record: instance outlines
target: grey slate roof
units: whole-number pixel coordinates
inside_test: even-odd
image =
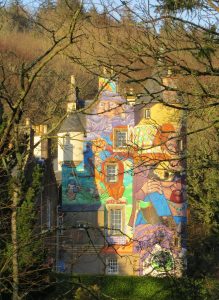
[[[73,112],[71,112],[63,122],[59,130],[59,133],[68,132],[85,132],[85,117],[84,119],[82,115],[79,115],[79,113]]]
[[[154,75],[156,76],[152,76],[152,78],[147,80],[146,84],[145,85],[145,89],[144,94],[139,96],[137,102],[138,103],[143,103],[158,102],[159,100],[162,96],[162,92],[163,88],[159,83],[161,79],[158,76]]]

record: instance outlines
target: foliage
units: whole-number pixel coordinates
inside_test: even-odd
[[[36,222],[36,204],[35,206],[36,197],[38,197],[38,192],[40,187],[42,183],[42,171],[40,166],[36,165],[34,168],[32,178],[33,178],[31,183],[28,187],[26,192],[25,199],[21,205],[18,210],[17,231],[18,229],[18,242],[22,247],[19,252],[19,263],[20,267],[25,268],[23,267],[29,268],[34,265],[36,266],[37,264],[42,262],[43,249],[42,248],[42,240],[36,232],[36,228],[33,227]]]
[[[203,0],[160,0],[159,2],[158,0],[159,6],[157,7],[158,11],[161,11],[167,13],[186,10],[190,10],[191,11],[201,7],[203,3]]]
[[[44,251],[41,242],[41,234],[36,222],[36,200],[39,190],[42,185],[40,168],[36,167],[33,172],[33,162],[30,126],[24,126],[25,117],[29,115],[34,120],[33,114],[38,118],[38,122],[46,119],[53,128],[59,124],[57,120],[60,116],[60,111],[62,106],[62,100],[66,100],[69,91],[67,81],[61,75],[56,77],[56,83],[54,79],[50,89],[51,79],[57,74],[60,64],[56,65],[56,58],[63,59],[60,54],[76,43],[74,36],[79,37],[79,29],[76,25],[80,17],[80,6],[75,10],[68,11],[68,20],[57,29],[51,31],[45,26],[36,21],[33,11],[29,11],[18,1],[13,2],[0,8],[1,17],[0,46],[0,98],[1,104],[0,165],[1,182],[0,189],[1,204],[0,208],[3,231],[3,237],[1,237],[1,255],[0,265],[1,279],[0,294],[12,294],[14,299],[20,299],[34,290],[40,289],[43,285],[45,270],[49,268],[45,264]],[[41,106],[45,113],[39,118],[39,110]],[[35,99],[43,100],[44,106],[39,102]],[[66,84],[58,86],[57,82]],[[59,114],[53,114],[58,109]],[[56,91],[52,88],[57,85]],[[69,78],[67,71],[65,75]]]
[[[76,300],[90,300],[99,298],[100,294],[100,289],[96,284],[94,285],[89,287],[89,285],[86,289],[81,287],[80,287],[76,290],[74,298]]]
[[[36,226],[37,222],[37,218],[36,201],[39,196],[39,192],[42,182],[43,170],[41,166],[35,164],[32,169],[28,169],[28,181],[22,185],[24,198],[17,210],[17,239],[19,260],[18,260],[20,276],[21,290],[32,285],[36,288],[43,284],[45,276],[47,272],[47,268],[43,265],[45,261],[45,251],[43,245],[43,236],[40,235]],[[11,258],[13,255],[13,247],[12,242],[8,234],[5,240],[6,244],[6,248],[2,247],[3,257],[0,258],[4,261],[8,262],[4,271],[2,274],[6,276],[8,274],[12,271],[12,263]],[[8,183],[9,192],[10,194],[11,183]],[[4,232],[8,232],[9,228],[8,229]]]

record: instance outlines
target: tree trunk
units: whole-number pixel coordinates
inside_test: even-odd
[[[19,298],[18,291],[19,281],[19,277],[18,272],[19,274],[18,267],[18,250],[17,231],[17,210],[19,195],[19,189],[16,185],[14,186],[13,197],[11,221],[11,227],[12,247],[12,278],[13,282],[12,285],[13,291],[13,295],[12,299],[14,300],[18,300]]]

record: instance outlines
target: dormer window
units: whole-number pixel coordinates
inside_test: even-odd
[[[145,109],[145,119],[150,119],[151,117],[151,113],[150,109]]]

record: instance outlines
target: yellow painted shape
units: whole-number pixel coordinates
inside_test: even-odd
[[[154,171],[154,175],[155,174],[162,180],[166,180],[170,181],[173,180],[174,172],[174,171],[171,167],[170,163],[168,162],[163,162],[159,163]],[[168,174],[168,178],[166,178],[165,174],[167,173]]]
[[[98,226],[103,227],[104,225],[104,212],[105,211],[101,210],[102,211],[98,210],[97,215],[97,222]]]
[[[172,123],[172,124],[176,123],[176,124],[180,122],[180,120],[182,117],[182,113],[180,110],[169,107],[166,106],[160,103],[157,103],[151,107],[151,119],[155,121],[156,121],[157,124],[162,125],[168,123]]]

